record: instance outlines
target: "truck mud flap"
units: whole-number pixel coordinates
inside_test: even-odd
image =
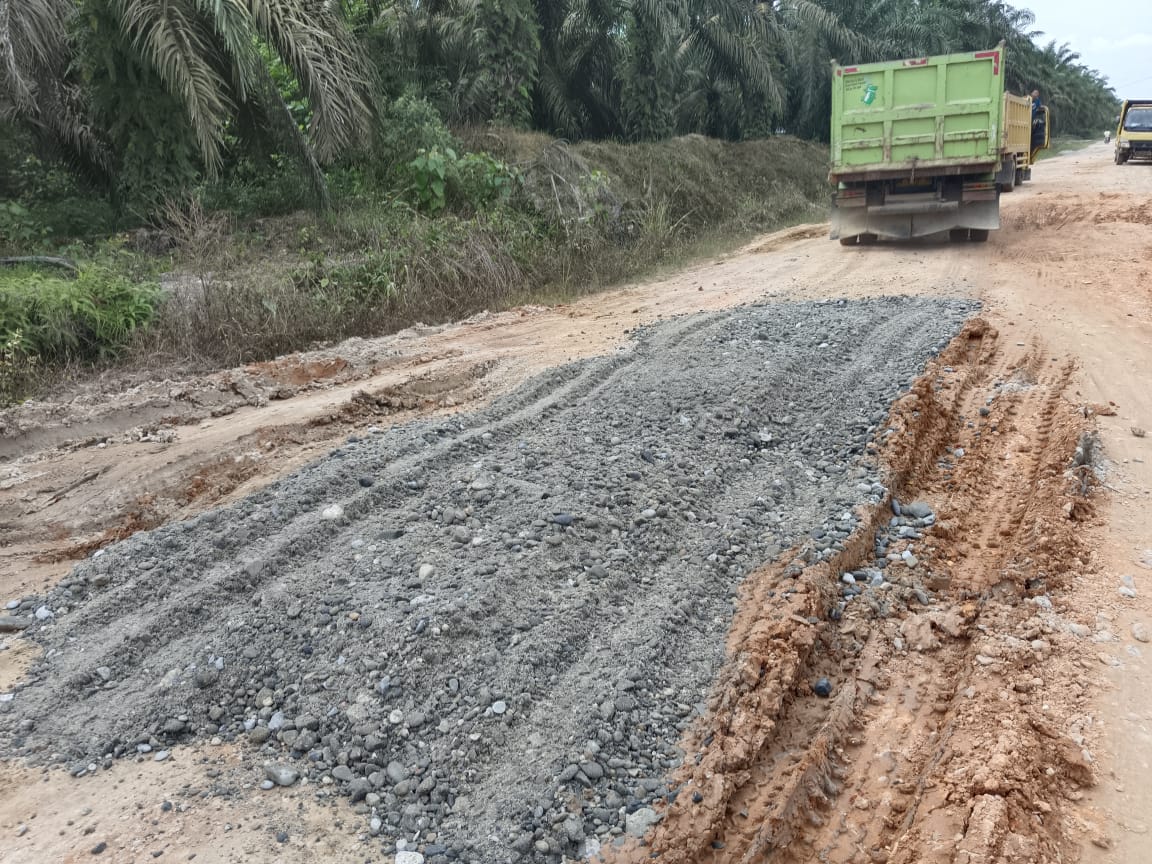
[[[965,202],[952,209],[926,212],[908,213],[877,212],[874,208],[854,207],[833,209],[831,223],[831,239],[869,234],[891,239],[908,239],[928,236],[956,229],[996,230],[1000,227],[999,204],[997,200]]]

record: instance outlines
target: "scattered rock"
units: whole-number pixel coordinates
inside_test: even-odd
[[[287,765],[274,763],[265,766],[265,776],[279,787],[288,787],[293,785],[299,778],[299,772],[294,768]]]
[[[660,821],[661,818],[653,808],[643,807],[626,816],[626,831],[631,837],[642,838],[648,830]]]
[[[828,698],[832,692],[832,685],[829,679],[825,677],[821,677],[812,684],[812,690],[814,694],[821,698]]]
[[[0,633],[9,633],[22,631],[30,626],[32,622],[28,619],[15,616],[0,616]]]
[[[931,506],[923,502],[914,502],[902,505],[903,515],[915,519],[926,519],[934,515],[934,511],[932,510]]]

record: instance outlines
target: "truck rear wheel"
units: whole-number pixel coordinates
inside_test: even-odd
[[[1015,175],[1014,182],[1017,187],[1023,184],[1027,178],[1024,169],[1016,169]]]
[[[878,240],[878,235],[871,233],[864,233],[858,236],[858,241],[860,245],[874,245]]]
[[[990,233],[988,229],[971,229],[969,232],[969,241],[981,243],[987,241]]]
[[[857,245],[858,239],[858,235],[853,235],[851,236],[840,236],[839,241],[840,245],[845,246],[853,246]]]
[[[951,229],[949,232],[949,240],[952,242],[967,242],[969,233],[968,229]]]

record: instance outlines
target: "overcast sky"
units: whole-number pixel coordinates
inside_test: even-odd
[[[1042,45],[1055,38],[1058,44],[1067,42],[1073,50],[1081,54],[1082,62],[1106,75],[1120,98],[1152,95],[1152,3],[1140,0],[1013,0],[1013,5],[1031,10],[1037,19],[1033,28],[1045,32],[1037,41]]]

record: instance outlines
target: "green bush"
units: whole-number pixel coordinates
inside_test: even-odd
[[[18,331],[7,336],[0,344],[0,409],[20,402],[31,388],[37,357],[28,355],[21,347],[22,334]]]
[[[378,163],[383,172],[382,180],[395,173],[414,159],[423,151],[459,149],[459,145],[439,114],[431,104],[423,99],[410,96],[402,96],[390,105],[380,118],[377,139]]]
[[[23,205],[17,201],[0,201],[0,252],[9,251],[16,253],[37,247],[48,233],[48,229]]]
[[[407,166],[411,192],[417,207],[432,214],[438,213],[450,205],[468,211],[480,211],[494,204],[506,202],[521,182],[520,176],[506,164],[486,153],[468,153],[461,158],[453,148],[422,150]]]
[[[0,342],[14,352],[49,363],[76,361],[92,362],[110,358],[126,347],[134,334],[152,320],[159,297],[158,287],[149,283],[138,283],[108,265],[99,264],[83,267],[75,280],[23,268],[0,272]]]
[[[0,163],[8,163],[0,165],[0,253],[30,254],[58,239],[93,238],[108,234],[117,228],[116,212],[107,198],[81,185],[70,173],[59,167],[47,164],[31,153],[27,142],[13,141],[0,137]]]
[[[434,214],[444,209],[447,203],[449,172],[455,172],[458,158],[454,150],[448,147],[442,152],[438,147],[427,151],[423,150],[408,165],[408,169],[413,196],[418,207]]]
[[[462,201],[474,209],[508,201],[522,182],[522,178],[518,172],[500,160],[486,153],[468,153],[458,161],[458,183],[459,195]]]
[[[300,178],[298,166],[281,156],[276,155],[263,159],[240,157],[229,163],[227,169],[217,180],[202,184],[191,197],[198,197],[206,209],[212,211],[224,211],[242,219],[262,218],[285,214],[308,206],[310,199],[308,187]]]

